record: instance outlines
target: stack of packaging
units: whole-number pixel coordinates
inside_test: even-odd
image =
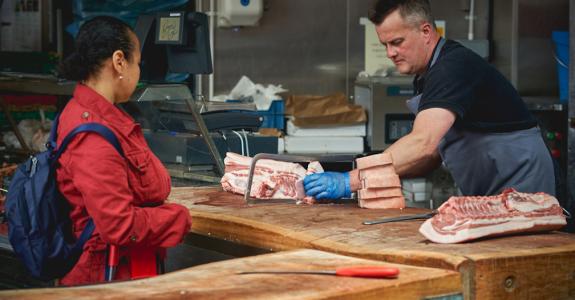
[[[284,139],[285,143],[285,152],[296,154],[310,154],[345,153],[358,154],[364,152],[364,137],[366,133],[366,125],[367,117],[364,109],[358,105],[351,104],[345,94],[337,93],[332,95],[325,96],[303,95],[291,95],[286,100],[286,115],[290,115],[287,124],[287,134]]]
[[[413,178],[409,179],[402,179],[402,190],[408,206],[412,207],[427,208],[431,208],[434,206],[431,202],[432,182],[427,182],[426,178]]]
[[[392,158],[390,154],[384,153],[375,155],[367,156],[356,160],[357,166],[359,170],[359,177],[361,184],[361,188],[358,192],[358,198],[359,206],[363,208],[405,208],[405,200],[402,193],[401,184],[399,177],[396,173],[392,163]]]
[[[366,129],[365,124],[351,125],[329,126],[320,127],[302,128],[294,124],[292,120],[287,120],[287,134],[284,139],[285,141],[285,151],[289,153],[298,154],[315,154],[338,153],[363,153],[364,149],[364,137],[366,133]]]

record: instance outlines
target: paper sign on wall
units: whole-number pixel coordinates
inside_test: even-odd
[[[373,75],[377,73],[385,72],[387,70],[394,67],[393,63],[388,57],[387,59],[386,48],[380,42],[376,32],[373,23],[366,18],[360,18],[360,24],[364,25],[365,31],[365,70],[368,74]]]

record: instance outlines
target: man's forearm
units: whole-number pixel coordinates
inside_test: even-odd
[[[390,154],[393,163],[394,173],[402,177],[421,176],[438,167],[441,161],[437,148],[441,140],[454,123],[456,118],[455,114],[447,109],[439,108],[429,108],[418,113],[415,119],[412,131],[389,147],[385,152]],[[359,176],[359,172],[355,170],[350,173],[350,184],[352,192],[360,187]]]
[[[438,167],[441,162],[441,159],[436,149],[436,145],[429,142],[423,137],[419,137],[414,134],[410,134],[399,140],[388,148],[384,153],[390,153],[393,160],[393,166],[397,175],[401,177],[411,177],[424,175],[429,172]],[[356,191],[361,188],[360,176],[358,168],[349,172],[350,184],[351,191]]]
[[[423,175],[438,167],[441,162],[436,143],[428,140],[425,136],[413,134],[408,134],[402,138],[385,150],[386,153],[390,153],[393,158],[393,163],[396,173],[401,177],[410,177]]]

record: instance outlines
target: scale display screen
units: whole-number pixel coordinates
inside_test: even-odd
[[[391,144],[395,142],[405,135],[409,134],[412,130],[415,117],[413,114],[386,114],[385,117],[386,128],[385,137],[385,144]]]
[[[156,44],[174,44],[179,45],[183,44],[184,40],[183,38],[184,34],[184,14],[179,12],[174,13],[170,13],[162,14],[158,15],[157,20],[157,25]]]

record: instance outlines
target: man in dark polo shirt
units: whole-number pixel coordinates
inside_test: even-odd
[[[436,31],[428,0],[378,0],[371,12],[370,19],[374,24],[380,41],[386,48],[387,55],[393,62],[400,73],[416,75],[414,82],[416,95],[408,101],[408,107],[416,116],[412,132],[391,145],[385,152],[391,154],[395,171],[400,177],[422,175],[443,163],[451,173],[463,195],[492,195],[500,193],[506,188],[514,188],[521,192],[545,192],[555,196],[555,181],[552,159],[533,117],[515,89],[500,72],[473,52],[454,41],[442,39]],[[343,198],[359,188],[358,172],[354,170],[347,173],[329,172],[307,176],[304,181],[307,195],[321,198]]]

